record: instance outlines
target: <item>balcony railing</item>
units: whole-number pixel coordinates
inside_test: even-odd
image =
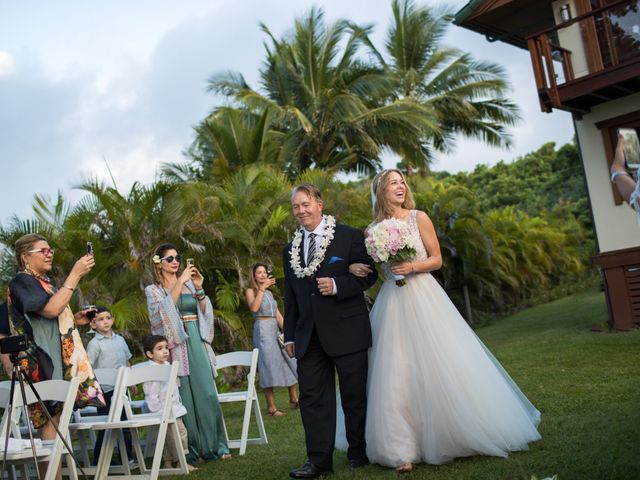
[[[640,91],[640,0],[620,0],[559,24],[527,39],[542,110],[547,112],[555,108],[581,113],[589,112],[590,106]]]

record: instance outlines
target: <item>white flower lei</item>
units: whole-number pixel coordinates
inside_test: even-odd
[[[328,247],[334,236],[336,223],[335,218],[330,215],[322,215],[326,223],[323,235],[324,236],[322,244],[317,248],[312,262],[303,269],[301,265],[301,258],[300,254],[303,235],[303,229],[297,230],[293,239],[290,253],[291,257],[290,264],[297,278],[303,278],[312,275],[318,268],[320,264],[324,259]]]

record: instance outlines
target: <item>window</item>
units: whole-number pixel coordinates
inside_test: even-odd
[[[620,128],[634,128],[640,137],[640,110],[618,117],[596,123],[596,127],[602,131],[608,169],[609,170],[613,161],[615,150],[617,143],[617,130]],[[621,197],[618,192],[616,187],[612,183],[612,190],[615,202],[617,206],[623,202]]]

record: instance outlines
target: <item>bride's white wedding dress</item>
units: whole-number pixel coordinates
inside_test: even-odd
[[[405,286],[398,287],[388,266],[384,265],[385,280],[370,314],[373,334],[373,343],[369,357],[368,399],[366,430],[367,454],[371,462],[396,467],[406,462],[440,464],[458,457],[480,454],[506,457],[508,452],[526,449],[528,443],[541,438],[536,428],[540,421],[540,413],[528,400],[464,320],[437,281],[427,272],[407,276]],[[419,238],[416,260],[427,259],[427,253],[420,238],[416,220],[416,211],[411,211],[407,219],[412,233]],[[337,445],[345,444],[344,436],[339,435]],[[344,433],[344,421],[338,421],[338,427]]]

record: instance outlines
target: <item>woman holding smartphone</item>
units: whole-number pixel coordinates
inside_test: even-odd
[[[230,458],[221,411],[215,387],[215,357],[211,345],[214,334],[212,303],[203,288],[203,276],[192,263],[181,270],[181,256],[174,245],[166,243],[156,249],[152,258],[154,283],[145,288],[152,333],[166,337],[171,354],[171,360],[179,363],[179,393],[188,413],[183,418],[188,435],[189,453],[186,458],[189,463],[195,463],[201,459],[225,459]]]
[[[273,391],[273,387],[288,387],[290,407],[294,409],[298,407],[297,386],[297,369],[296,360],[288,356],[278,341],[279,329],[283,328],[283,318],[277,307],[277,303],[268,288],[275,284],[275,278],[266,265],[259,262],[252,267],[252,274],[250,280],[251,287],[245,291],[245,298],[254,319],[253,340],[254,346],[259,349],[258,365],[259,377],[259,385],[263,389],[267,404],[268,416],[283,416],[284,412],[278,409],[275,402]]]
[[[3,334],[27,335],[29,339],[28,356],[21,361],[21,365],[32,382],[54,379],[70,380],[73,376],[79,376],[81,381],[76,399],[76,406],[83,407],[88,405],[103,406],[104,402],[102,391],[94,375],[76,326],[88,324],[87,310],[82,310],[74,314],[69,307],[71,297],[83,278],[93,269],[95,262],[93,255],[84,255],[75,262],[64,282],[57,289],[49,276],[53,268],[54,252],[46,238],[38,234],[27,234],[15,241],[15,254],[19,270],[9,284],[7,318]],[[41,429],[41,440],[55,439],[56,432],[41,405],[37,404],[30,408],[30,416],[34,426]],[[46,406],[56,424],[63,405],[58,404]]]

